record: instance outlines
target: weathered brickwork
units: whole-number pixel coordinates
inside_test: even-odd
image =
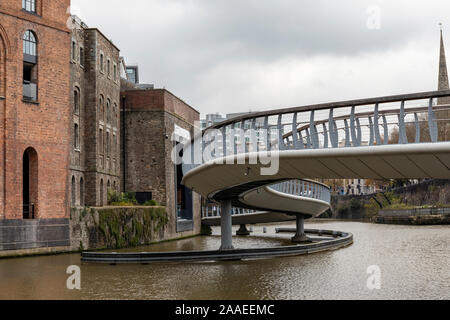
[[[88,28],[78,21],[72,20],[75,27],[72,32],[71,45],[71,108],[72,112],[70,172],[71,206],[101,206],[107,203],[107,189],[120,190],[120,128],[119,107],[120,89],[119,60],[119,51],[99,30]]]
[[[199,119],[199,113],[165,90],[137,90],[120,77],[119,49],[97,29],[89,28],[76,18],[68,15],[70,0],[36,0],[36,12],[25,12],[20,0],[0,1],[0,221],[4,220],[12,237],[0,239],[0,250],[20,249],[22,241],[27,249],[45,246],[65,246],[68,240],[67,223],[60,229],[60,221],[68,221],[70,207],[106,206],[108,189],[153,193],[154,199],[167,207],[168,223],[160,239],[181,237],[200,233],[200,196],[193,194],[193,230],[185,232],[177,224],[175,166],[171,161],[172,142],[170,138],[176,125],[191,131],[195,120]],[[133,107],[120,114],[122,98]],[[41,233],[50,224],[56,227],[49,233]],[[121,127],[127,129],[122,142]],[[121,98],[121,82],[125,84]]]
[[[29,13],[22,10],[22,1],[9,0],[0,2],[0,163],[0,218],[13,219],[23,219],[24,194],[23,190],[24,156],[26,149],[30,160],[30,177],[29,181],[30,195],[29,203],[34,205],[35,218],[43,219],[60,218],[67,218],[69,214],[67,203],[68,191],[67,184],[70,137],[68,129],[70,125],[69,95],[69,87],[70,71],[68,62],[70,53],[68,44],[70,36],[66,23],[68,18],[67,9],[70,4],[70,0],[37,0],[37,13]],[[31,30],[36,39],[36,67],[33,75],[37,90],[37,100],[27,103],[23,96],[23,71],[24,67],[23,36],[27,30]]]
[[[181,100],[166,90],[160,89],[150,90],[129,90],[122,92],[122,116],[123,126],[122,147],[123,151],[122,158],[122,166],[123,170],[122,181],[123,190],[131,192],[152,192],[153,199],[164,205],[167,209],[169,220],[166,230],[167,239],[173,237],[177,232],[176,184],[175,179],[175,166],[172,160],[171,155],[174,145],[171,138],[176,125],[193,133],[194,121],[199,120],[199,113]],[[194,193],[193,198],[193,212],[194,230],[189,233],[200,233],[200,196]]]

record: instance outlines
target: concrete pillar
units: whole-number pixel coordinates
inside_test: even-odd
[[[232,208],[232,204],[230,200],[226,200],[228,201],[222,201],[221,204],[221,241],[222,241],[220,250],[222,251],[229,250],[233,250],[234,248],[232,244],[232,213],[231,215]]]
[[[247,228],[245,224],[241,224],[243,225],[240,225],[240,229],[237,231],[236,235],[239,236],[248,236],[250,235],[250,231]]]
[[[306,236],[304,226],[304,217],[299,215],[297,215],[296,225],[297,225],[296,235],[292,238],[292,242],[300,243],[305,242],[310,242],[309,238]]]

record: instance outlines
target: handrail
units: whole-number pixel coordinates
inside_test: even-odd
[[[228,156],[258,151],[317,149],[325,148],[354,147],[361,146],[363,141],[367,140],[369,146],[387,144],[391,122],[387,122],[388,117],[398,116],[399,139],[398,144],[406,144],[410,142],[407,137],[406,128],[407,123],[415,123],[416,132],[415,143],[421,143],[421,123],[425,121],[419,118],[419,114],[427,113],[428,129],[431,142],[438,142],[441,136],[440,129],[438,125],[441,121],[440,111],[450,110],[450,104],[435,105],[435,98],[450,97],[450,90],[446,90],[393,96],[346,101],[301,107],[284,109],[248,114],[217,124],[203,131],[202,135],[194,138],[194,144],[201,138],[203,151],[208,146],[213,147],[215,159]],[[406,101],[428,99],[428,107],[406,107]],[[388,102],[399,102],[399,108],[380,111],[380,104]],[[330,111],[328,119],[316,119],[315,110],[326,110]],[[373,111],[357,112],[356,106],[368,106],[372,103]],[[335,115],[335,108],[351,108],[346,115]],[[291,123],[284,123],[283,118],[288,113],[292,118]],[[276,124],[269,120],[269,116],[277,116],[278,120]],[[370,137],[363,137],[368,133],[361,130],[366,127],[370,129]],[[344,121],[345,127],[337,128],[337,121]],[[410,122],[407,118],[410,114],[414,114],[414,122]],[[191,158],[194,158],[196,148],[191,148]],[[339,131],[345,130],[345,138],[340,137]],[[309,119],[309,124],[298,128],[298,124],[307,123]],[[276,130],[277,138],[273,139],[273,130]],[[251,129],[249,138],[244,131]],[[301,113],[305,111],[310,111],[308,116]],[[285,132],[286,127],[291,127],[288,132]],[[301,132],[305,130],[305,136],[302,136]],[[323,141],[318,137],[323,134]],[[344,146],[339,141],[345,141]],[[300,134],[293,134],[296,130]],[[287,138],[292,137],[292,142]],[[239,143],[235,142],[238,137]],[[266,146],[261,149],[262,145]]]
[[[398,95],[386,96],[371,98],[350,100],[344,101],[317,104],[273,110],[253,113],[242,115],[225,121],[206,129],[217,129],[228,125],[247,120],[269,116],[284,115],[284,114],[331,109],[335,109],[337,108],[357,106],[388,103],[402,101],[408,101],[435,98],[450,97],[450,90],[442,90],[440,91],[433,91]]]

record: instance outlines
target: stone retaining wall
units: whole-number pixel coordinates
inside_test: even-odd
[[[450,204],[450,180],[429,180],[419,184],[391,190],[391,191],[396,197],[400,198],[403,203],[409,206],[418,206],[431,205],[431,206],[439,204],[446,205]],[[357,220],[370,219],[366,206],[375,195],[364,195],[362,196],[332,196],[332,217],[339,219],[348,219]],[[378,194],[377,197],[382,200],[383,198],[381,194]]]
[[[417,208],[419,209],[401,210],[381,210],[378,215],[382,217],[406,217],[427,216],[431,216],[450,215],[450,208],[431,208],[421,209]]]
[[[168,216],[165,207],[107,207],[103,208],[71,208],[70,232],[71,246],[73,251],[100,249],[116,249],[143,245],[168,239],[165,234],[165,230],[168,224]]]

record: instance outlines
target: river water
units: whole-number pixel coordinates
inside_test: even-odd
[[[426,226],[422,227],[408,226],[379,225],[355,222],[337,222],[327,221],[307,223],[307,228],[346,231],[354,234],[355,242],[352,246],[334,251],[304,256],[263,260],[235,262],[140,265],[122,265],[114,266],[81,264],[79,254],[0,260],[0,299],[208,299],[392,299],[450,299],[450,226]],[[275,227],[293,227],[293,223],[278,225],[267,225],[267,234],[261,226],[254,227],[254,234],[249,238],[234,238],[235,247],[242,248],[277,246],[289,243],[290,234],[275,234]],[[156,251],[217,249],[221,244],[216,228],[212,237],[200,237],[135,249],[139,252]],[[66,286],[67,277],[66,270],[69,265],[81,266],[81,290],[68,290]],[[369,276],[367,272],[369,266],[378,266],[381,271],[381,289],[369,290],[367,284]]]

